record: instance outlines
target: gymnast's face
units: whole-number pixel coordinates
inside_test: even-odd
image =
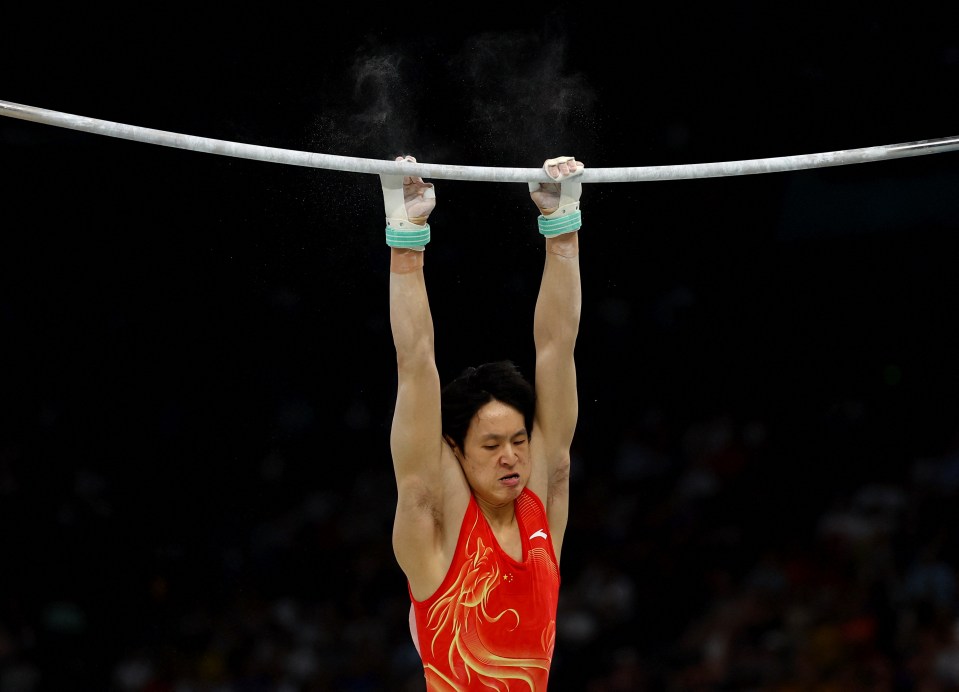
[[[464,448],[457,455],[470,486],[481,503],[494,507],[501,507],[513,502],[528,482],[530,471],[529,438],[523,415],[516,409],[495,399],[481,407],[472,419],[464,441]]]

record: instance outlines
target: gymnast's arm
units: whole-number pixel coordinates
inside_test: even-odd
[[[534,473],[545,474],[538,482],[545,485],[545,502],[556,555],[559,560],[568,517],[570,469],[570,451],[578,416],[578,399],[574,350],[579,328],[582,299],[579,260],[579,206],[580,182],[531,184],[531,196],[542,213],[540,227],[545,237],[545,263],[534,315],[536,411],[532,440]],[[544,166],[551,178],[564,181],[580,174],[585,166],[571,157],[547,160]],[[562,229],[554,235],[544,229],[544,217],[557,224],[570,222],[571,231]]]
[[[407,176],[381,176],[387,213],[387,238],[390,245],[389,312],[397,365],[397,391],[390,438],[390,443],[398,495],[393,534],[393,546],[398,563],[414,585],[419,570],[424,570],[427,554],[435,548],[437,536],[435,517],[442,489],[441,387],[434,354],[434,330],[423,270],[425,246],[403,247],[423,239],[407,240],[425,231],[428,242],[428,217],[435,205],[433,186],[420,178]]]

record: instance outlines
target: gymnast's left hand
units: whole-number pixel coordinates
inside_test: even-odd
[[[531,198],[544,216],[551,214],[561,207],[579,202],[581,192],[581,185],[578,180],[574,183],[569,180],[582,174],[585,167],[583,163],[570,156],[564,156],[548,159],[543,163],[543,168],[549,178],[558,182],[540,183],[529,183]]]

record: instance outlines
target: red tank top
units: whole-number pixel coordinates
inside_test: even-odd
[[[518,690],[545,691],[555,644],[556,618],[560,577],[544,506],[532,491],[525,488],[514,504],[525,560],[519,563],[501,549],[472,494],[461,528],[454,558],[444,581],[434,594],[424,601],[417,601],[410,595],[427,688],[430,692],[478,690]]]

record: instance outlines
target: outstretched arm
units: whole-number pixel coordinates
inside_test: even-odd
[[[556,554],[559,559],[568,516],[570,465],[570,450],[578,416],[578,400],[574,351],[579,328],[582,300],[580,274],[578,229],[581,225],[579,202],[581,191],[580,175],[585,166],[571,157],[560,157],[545,161],[544,167],[548,175],[559,182],[542,184],[530,183],[530,194],[542,214],[538,220],[540,231],[545,237],[545,265],[534,314],[534,338],[536,353],[535,380],[537,403],[532,443],[535,448],[534,467],[536,486],[545,488],[545,501]]]
[[[397,363],[397,393],[391,431],[390,442],[398,493],[398,501],[393,537],[394,550],[400,565],[409,577],[435,534],[430,507],[435,503],[439,488],[442,437],[441,431],[440,383],[434,356],[434,331],[423,271],[425,245],[429,239],[428,217],[436,203],[433,185],[418,177],[381,175],[387,224],[386,235],[390,250],[389,312]]]

